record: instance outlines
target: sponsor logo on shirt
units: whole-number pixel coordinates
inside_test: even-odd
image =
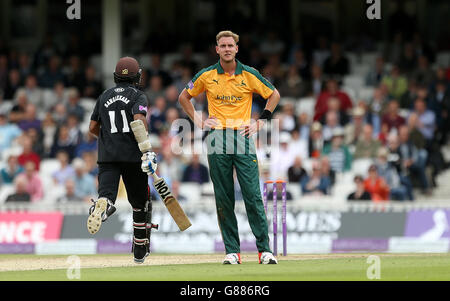
[[[143,111],[147,112],[148,110],[149,109],[145,106],[143,106],[139,105],[139,111]]]

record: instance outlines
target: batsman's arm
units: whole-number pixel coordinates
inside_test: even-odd
[[[94,136],[97,138],[99,137],[100,129],[100,123],[97,121],[91,120],[89,126],[89,132]]]

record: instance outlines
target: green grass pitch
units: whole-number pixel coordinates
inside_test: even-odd
[[[244,261],[242,265],[223,265],[219,262],[215,263],[143,265],[133,265],[122,267],[82,268],[80,272],[80,280],[87,281],[181,281],[316,281],[340,281],[367,280],[367,269],[372,265],[366,261],[369,254],[341,254],[335,257],[318,255],[310,258],[302,258],[302,255],[297,255],[291,261],[290,257],[280,259],[278,265],[260,265],[253,260]],[[411,281],[416,280],[423,281],[440,280],[450,280],[450,254],[445,254],[378,254],[380,258],[380,281],[401,280]],[[1,271],[2,265],[13,260],[19,261],[23,259],[39,261],[48,258],[55,258],[59,256],[39,256],[7,255],[0,257],[0,281],[64,281],[68,280],[67,275],[67,268],[12,271]],[[105,257],[101,255],[85,256],[80,255],[81,260],[88,257],[92,259]],[[113,259],[115,255],[107,255]],[[131,255],[126,257],[131,261]],[[147,260],[152,260],[151,255]]]

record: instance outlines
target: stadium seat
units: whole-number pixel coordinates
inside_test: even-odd
[[[363,53],[361,56],[361,63],[364,64],[371,66],[373,66],[375,65],[376,59],[380,54],[376,52],[372,52],[370,53]]]
[[[345,77],[344,76],[343,82],[344,86],[349,87],[355,90],[355,91],[359,91],[364,85],[364,78],[358,75],[350,75]]]
[[[144,54],[139,57],[139,61],[141,68],[146,69],[150,69],[152,66],[151,58],[152,60],[152,58],[150,54]]]
[[[202,189],[201,185],[200,185],[196,183],[182,183],[181,182],[179,191],[180,195],[182,195],[186,197],[189,202],[197,202],[201,200],[201,189]]]
[[[58,160],[54,159],[45,159],[41,161],[40,166],[40,172],[41,177],[48,176],[52,177],[52,174],[60,168],[60,163]]]
[[[441,52],[437,54],[436,58],[436,62],[439,67],[449,67],[450,65],[450,52]]]
[[[15,189],[13,185],[10,185],[2,184],[0,188],[0,204],[6,203],[5,202],[6,200],[9,195],[14,193]]]
[[[367,175],[369,167],[373,162],[373,160],[371,159],[357,159],[353,161],[352,166],[352,172],[356,175],[361,175],[364,177]]]
[[[316,103],[316,99],[313,97],[303,97],[305,98],[300,98],[296,103],[296,113],[299,114],[304,112],[308,114],[309,116],[313,116],[314,112],[314,108]]]
[[[365,86],[360,89],[358,94],[358,98],[364,100],[367,104],[372,99],[375,89],[372,87]]]
[[[357,91],[353,88],[348,86],[343,86],[341,90],[348,94],[348,95],[352,101],[353,105],[356,102],[358,94],[357,95]]]

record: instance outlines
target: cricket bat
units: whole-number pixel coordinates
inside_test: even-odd
[[[155,174],[150,176],[152,176],[154,180],[153,185],[161,198],[161,199],[179,228],[181,232],[182,231],[186,230],[192,225],[189,219],[185,213],[177,200],[170,191],[169,187],[164,179],[159,177]],[[141,120],[136,120],[130,123],[131,128],[138,143],[139,148],[143,154],[151,150],[151,146],[145,126]]]

